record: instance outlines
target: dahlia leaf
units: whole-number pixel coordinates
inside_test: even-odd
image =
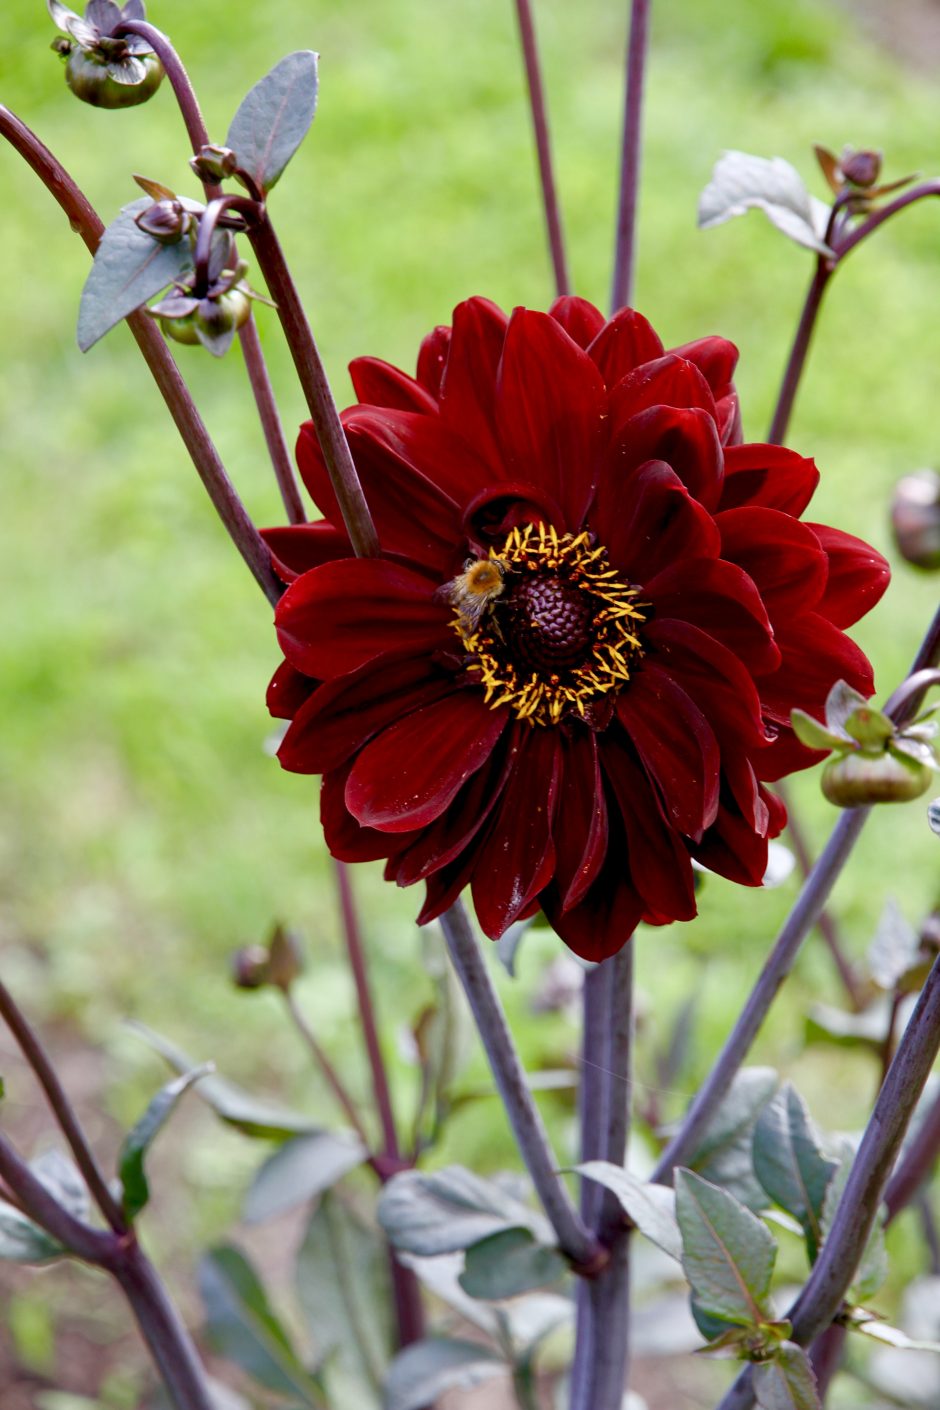
[[[769,1197],[798,1220],[804,1231],[811,1264],[815,1260],[821,1237],[821,1215],[827,1187],[838,1167],[838,1162],[825,1155],[805,1104],[797,1091],[788,1082],[762,1112],[754,1129],[753,1156],[755,1173]]]
[[[162,290],[192,269],[192,253],[188,242],[184,240],[168,245],[162,244],[138,228],[134,217],[152,204],[149,198],[143,197],[127,205],[103,233],[81,295],[77,333],[79,349],[86,352],[108,331]]]
[[[886,1039],[890,1020],[891,1003],[883,996],[858,1013],[851,1013],[835,1007],[819,1003],[811,1005],[806,1020],[806,1037],[809,1042],[822,1040],[848,1047],[869,1047],[880,1048]]]
[[[442,1338],[427,1338],[409,1345],[394,1358],[386,1380],[384,1410],[416,1410],[434,1402],[446,1391],[452,1389],[468,1390],[504,1371],[504,1363],[499,1354],[482,1343]]]
[[[805,1350],[793,1342],[786,1341],[776,1350],[772,1359],[756,1363],[753,1370],[753,1384],[755,1397],[760,1410],[821,1410],[821,1405],[811,1364]]]
[[[179,1100],[191,1086],[214,1070],[213,1064],[204,1064],[165,1085],[150,1102],[143,1116],[125,1138],[118,1161],[118,1171],[122,1192],[122,1207],[126,1217],[130,1222],[142,1211],[149,1201],[150,1191],[145,1169],[145,1158],[155,1138],[171,1116]]]
[[[385,1185],[379,1199],[378,1214],[379,1221],[395,1248],[426,1257],[461,1250],[494,1234],[513,1228],[524,1228],[546,1245],[552,1243],[551,1230],[546,1221],[494,1180],[485,1180],[460,1166],[453,1166],[429,1173],[406,1171],[397,1175]]]
[[[906,919],[894,897],[889,897],[885,904],[869,949],[867,958],[870,975],[878,987],[892,993],[900,981],[916,962],[920,946],[919,935]]]
[[[244,1204],[243,1217],[247,1223],[259,1223],[278,1216],[330,1188],[367,1158],[368,1152],[360,1138],[353,1133],[321,1131],[296,1136],[277,1149],[256,1172]]]
[[[518,1296],[558,1281],[568,1270],[568,1263],[556,1248],[538,1243],[528,1229],[512,1228],[499,1231],[466,1248],[464,1270],[459,1277],[460,1285],[469,1296],[483,1300],[499,1300]]]
[[[834,749],[844,749],[848,742],[845,736],[828,729],[818,721],[798,707],[791,710],[791,725],[799,741],[810,749],[830,751]]]
[[[327,1191],[318,1202],[306,1228],[295,1266],[295,1283],[300,1304],[330,1396],[330,1404],[370,1404],[381,1385],[392,1337],[388,1258],[384,1242],[335,1195]],[[345,1401],[340,1393],[340,1375],[345,1383],[354,1378],[359,1393],[354,1396],[350,1386]]]
[[[621,1167],[605,1161],[587,1161],[575,1167],[576,1172],[599,1183],[615,1194],[624,1210],[637,1229],[672,1258],[682,1261],[682,1241],[675,1213],[675,1193],[668,1187],[641,1181]]]
[[[0,1261],[35,1263],[45,1262],[65,1255],[68,1251],[55,1239],[12,1205],[0,1199]]]
[[[208,1251],[199,1266],[199,1287],[206,1311],[206,1336],[211,1348],[231,1360],[266,1388],[299,1401],[304,1407],[321,1407],[322,1403],[316,1384],[302,1364],[283,1326],[273,1310],[257,1274],[248,1259],[234,1246],[222,1245]]]
[[[753,1134],[758,1115],[777,1089],[778,1075],[773,1069],[755,1067],[742,1069],[737,1075],[688,1162],[689,1167],[706,1179],[729,1191],[741,1203],[754,1210],[761,1210],[766,1203],[766,1196],[754,1173],[753,1160]]]
[[[247,1135],[263,1139],[283,1141],[300,1134],[316,1133],[321,1129],[307,1117],[257,1097],[224,1078],[212,1074],[200,1082],[196,1092],[215,1112],[220,1119]],[[127,1026],[181,1075],[188,1073],[197,1065],[185,1052],[143,1024],[132,1022]]]
[[[251,89],[240,105],[230,125],[224,145],[236,154],[239,167],[249,174],[263,193],[271,190],[308,132],[314,118],[318,91],[318,55],[311,51],[298,51],[285,57]]]
[[[902,1330],[882,1321],[878,1317],[865,1313],[860,1309],[856,1309],[848,1324],[852,1329],[877,1341],[900,1350],[940,1352],[940,1342],[913,1338]]]
[[[731,1194],[682,1167],[675,1172],[676,1210],[683,1243],[682,1262],[696,1300],[702,1311],[735,1324],[756,1327],[770,1318],[766,1306],[777,1250],[776,1243],[766,1226]]]
[[[781,157],[767,159],[736,151],[725,152],[715,165],[711,180],[700,196],[697,224],[704,229],[719,225],[753,208],[760,209],[779,230],[797,243],[825,255],[833,254],[824,239],[829,217],[829,207],[810,194],[795,168]]]

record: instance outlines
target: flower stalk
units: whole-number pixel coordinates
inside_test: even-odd
[[[530,102],[547,234],[557,295],[569,294],[571,288],[565,251],[563,231],[554,174],[548,120],[533,19],[530,0],[515,0]]]
[[[534,1102],[500,1001],[482,958],[464,908],[459,901],[441,916],[441,924],[452,963],[463,987],[518,1146],[546,1214],[556,1234],[560,1248],[571,1261],[576,1272],[595,1277],[607,1261],[607,1255],[578,1212],[558,1174],[558,1163],[550,1147],[546,1130]]]
[[[611,294],[611,309],[615,310],[629,304],[632,296],[636,253],[636,219],[641,152],[642,109],[646,60],[649,36],[650,0],[632,0],[630,26],[626,60],[626,83],[621,157],[620,188],[616,233],[615,260]]]

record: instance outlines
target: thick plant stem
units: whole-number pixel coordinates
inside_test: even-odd
[[[287,515],[290,523],[305,523],[306,517],[294,474],[293,464],[283,431],[268,370],[262,351],[253,314],[239,330],[239,339],[266,444]],[[147,21],[129,21],[120,28],[120,32],[136,34],[148,41],[162,62],[178,104],[194,154],[211,141],[198,100],[186,69],[168,36]],[[207,197],[215,200],[221,193],[221,188],[214,183],[204,182]]]
[[[151,319],[137,311],[126,320],[156,382],[210,498],[231,539],[271,603],[275,604],[283,589],[272,570],[269,553],[230,480],[165,342]],[[93,254],[96,250],[104,227],[96,212],[56,158],[10,110],[0,104],[0,134],[8,140],[33,169],[62,208],[73,227]]]
[[[649,32],[650,0],[632,0],[629,37],[626,60],[626,79],[619,196],[611,302],[612,312],[627,304],[632,296],[636,248],[636,219],[641,151],[641,130],[644,81]]]
[[[829,1233],[808,1280],[786,1316],[792,1322],[792,1340],[805,1347],[831,1324],[838,1314],[876,1219],[886,1182],[898,1154],[909,1123],[940,1048],[940,956],[935,961],[908,1024],[861,1141]],[[740,1375],[721,1403],[718,1410],[749,1410],[755,1404],[749,1368]]]
[[[307,404],[352,547],[357,556],[378,556],[380,551],[378,537],[361,486],[317,345],[273,227],[265,214],[259,222],[250,226],[248,234],[272,298],[276,304],[284,333]]]
[[[482,958],[463,906],[458,902],[441,916],[441,924],[452,962],[464,990],[523,1160],[561,1247],[578,1272],[595,1276],[606,1261],[606,1254],[581,1218],[557,1173],[558,1163],[551,1149],[543,1123],[534,1102],[502,1006]]]
[[[100,1211],[115,1232],[124,1233],[127,1226],[122,1211],[111,1193],[85,1137],[70,1101],[38,1037],[4,984],[0,981],[0,1014],[11,1031],[27,1062],[40,1084],[59,1125],[72,1151],[79,1169]]]
[[[130,1305],[154,1362],[177,1410],[213,1410],[213,1401],[205,1372],[190,1336],[155,1269],[134,1240],[124,1251],[112,1270]]]
[[[795,400],[823,296],[836,266],[828,257],[820,255],[817,260],[817,266],[807,294],[788,360],[768,436],[768,442],[781,445],[788,428]]]
[[[577,1375],[572,1374],[571,1410],[620,1410],[625,1392],[629,1357],[629,1229],[625,1228],[620,1204],[610,1192],[601,1189],[599,1199],[593,1203],[596,1233],[609,1252],[609,1262],[597,1277],[578,1291],[575,1364]],[[619,1166],[625,1162],[631,1086],[633,941],[587,976],[584,1012],[585,1024],[599,1022],[603,1053],[600,1079],[600,1142],[592,1135],[582,1147],[582,1160],[600,1158]],[[582,1116],[582,1136],[589,1134]]]
[[[117,1246],[117,1235],[90,1227],[76,1218],[62,1206],[22,1159],[4,1134],[0,1132],[0,1179],[14,1194],[17,1206],[61,1244],[89,1263],[102,1264],[110,1257]]]
[[[675,1167],[686,1162],[692,1154],[751,1046],[783,981],[789,973],[802,943],[814,924],[871,811],[866,807],[844,811],[839,818],[826,847],[809,875],[745,1005],[714,1066],[690,1106],[679,1129],[662,1154],[651,1179],[669,1184]]]
[[[560,296],[571,292],[565,252],[561,218],[553,169],[548,121],[530,0],[515,0],[529,94],[549,248],[554,274],[556,293]]]
[[[884,1201],[887,1208],[889,1222],[911,1202],[928,1179],[940,1153],[940,1095],[938,1095],[928,1111],[886,1188]]]

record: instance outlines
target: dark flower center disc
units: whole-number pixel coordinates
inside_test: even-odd
[[[559,535],[550,525],[529,524],[512,529],[501,548],[490,550],[490,558],[468,562],[464,573],[447,585],[446,594],[457,611],[452,624],[465,649],[467,669],[484,686],[486,702],[493,708],[508,704],[518,718],[540,725],[557,724],[568,715],[585,716],[585,707],[597,697],[620,690],[629,679],[632,666],[643,653],[637,630],[645,618],[636,601],[638,591],[609,566],[604,548],[593,544],[588,533]]]

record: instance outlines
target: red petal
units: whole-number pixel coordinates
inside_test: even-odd
[[[721,556],[739,565],[755,582],[774,622],[779,616],[815,607],[823,593],[827,577],[826,559],[814,534],[802,523],[781,511],[760,507],[746,507],[722,512],[715,517],[721,532]]]
[[[275,570],[283,581],[290,583],[296,576],[324,563],[354,556],[345,529],[336,527],[326,519],[309,523],[276,527],[261,530],[262,536],[271,551]]]
[[[496,429],[495,407],[497,372],[505,341],[508,322],[506,314],[488,299],[477,297],[466,301],[455,308],[452,336],[441,391],[441,413],[450,426],[466,440],[490,469],[490,478],[504,478],[503,460]]]
[[[606,400],[603,382],[591,359],[572,341],[553,317],[520,308],[512,314],[499,372],[495,413],[508,476],[544,487],[561,506],[567,522],[562,527],[579,528],[593,488],[604,427]]]
[[[277,754],[283,767],[293,772],[322,773],[338,767],[373,736],[400,718],[455,691],[454,678],[437,669],[425,655],[393,657],[381,655],[357,670],[324,683],[296,716]]]
[[[862,540],[840,530],[817,524],[806,524],[818,540],[829,561],[828,579],[822,599],[815,605],[817,610],[839,628],[849,627],[875,606],[887,588],[890,577],[890,568],[883,556]]]
[[[604,315],[590,302],[582,298],[574,296],[562,296],[555,299],[549,310],[549,314],[559,323],[578,346],[587,349],[603,327],[605,323]]]
[[[472,847],[467,853],[461,855],[452,863],[429,876],[426,880],[426,899],[415,921],[419,926],[423,926],[438,917],[453,904],[469,882],[475,864],[476,854]]]
[[[715,402],[707,382],[695,364],[673,354],[668,354],[637,368],[619,381],[611,391],[611,419],[616,432],[621,430],[626,422],[641,412],[655,406],[665,406],[683,409],[702,409],[714,418]]]
[[[392,364],[374,357],[360,357],[349,363],[349,370],[355,393],[360,403],[364,403],[407,411],[428,413],[437,411],[437,401],[425,387]]]
[[[659,790],[665,811],[678,830],[690,837],[698,837],[716,818],[719,797],[720,753],[717,739],[701,710],[664,670],[649,660],[617,698],[617,715],[633,742],[648,777]]]
[[[474,905],[481,928],[491,939],[497,939],[537,894],[548,884],[554,870],[555,854],[551,833],[560,771],[560,748],[556,731],[517,723],[512,748],[517,751],[494,820],[477,858],[472,883]]]
[[[486,762],[506,724],[509,712],[489,709],[476,691],[462,691],[418,710],[395,723],[370,742],[357,757],[346,787],[347,808],[361,824],[400,833],[429,824],[446,809],[468,777]]]
[[[345,862],[373,861],[387,856],[392,848],[406,845],[408,838],[402,834],[393,835],[360,825],[350,814],[345,802],[345,790],[350,768],[348,764],[325,775],[322,781],[320,795],[320,815],[326,843],[331,855]]]
[[[716,400],[725,396],[732,390],[732,379],[739,356],[739,350],[732,342],[717,336],[710,336],[670,349],[672,353],[695,364],[706,379]]]
[[[713,509],[719,498],[723,471],[723,453],[714,419],[708,412],[659,406],[639,413],[628,421],[614,441],[610,453],[611,465],[620,460],[625,470],[651,460],[661,460],[670,465],[693,496],[709,509]]]
[[[610,389],[631,371],[643,364],[654,361],[663,355],[663,344],[647,320],[634,310],[627,308],[618,312],[600,331],[588,350],[589,355],[598,367]]]
[[[563,910],[557,889],[553,886],[542,893],[542,906],[553,928],[571,950],[585,960],[597,963],[618,952],[630,939],[640,920],[644,906],[625,871],[623,839],[618,826],[618,847],[609,848],[606,862],[597,879],[581,902],[567,911]]]
[[[811,500],[819,480],[819,473],[813,461],[782,447],[762,444],[748,444],[725,447],[725,479],[719,508],[723,510],[746,505],[758,505],[783,511],[798,518]]]
[[[693,877],[689,856],[679,835],[662,817],[650,784],[622,744],[609,734],[601,740],[601,769],[613,788],[627,834],[628,858],[631,879],[648,909],[665,919],[691,919],[696,913]]]
[[[433,397],[439,398],[451,333],[451,329],[445,325],[438,325],[422,342],[417,361],[417,379]]]
[[[303,673],[324,680],[352,671],[383,652],[426,652],[451,645],[454,637],[448,625],[450,613],[446,605],[435,599],[435,585],[414,571],[382,559],[345,559],[319,567],[296,579],[278,603],[275,618],[279,642],[286,657]]]
[[[596,501],[590,519],[607,551],[611,563],[626,570],[633,582],[644,583],[662,567],[679,559],[717,556],[720,550],[720,536],[711,515],[690,495],[673,469],[663,461],[650,461],[634,472],[618,477],[615,471],[607,469],[601,473]]]
[[[270,714],[276,718],[291,719],[306,701],[316,687],[317,683],[299,672],[289,663],[285,661],[277,668],[268,688],[266,702]]]
[[[696,860],[713,872],[743,885],[760,886],[767,868],[768,844],[767,836],[759,836],[742,816],[733,803],[721,806],[715,826],[709,830],[699,844],[692,845],[691,851]]]
[[[772,671],[779,664],[780,656],[762,600],[752,580],[738,567],[721,559],[700,559],[677,562],[643,585],[644,597],[651,599],[658,620],[678,619],[696,625],[727,646],[753,671]]]
[[[765,742],[761,716],[761,704],[753,679],[733,653],[699,628],[676,620],[659,622],[655,619],[643,628],[645,641],[655,649],[657,664],[661,664],[702,710],[723,747],[759,749]]]
[[[757,684],[766,713],[779,722],[789,724],[791,710],[796,706],[821,718],[828,691],[841,678],[867,697],[875,693],[871,665],[862,651],[851,639],[816,612],[808,612],[791,620],[778,631],[777,640],[782,656],[780,668],[772,674],[759,678]]]
[[[556,858],[554,885],[563,911],[581,902],[594,881],[603,863],[607,848],[607,812],[597,755],[596,735],[584,731],[561,737],[563,771],[558,793],[558,804],[553,830]]]

